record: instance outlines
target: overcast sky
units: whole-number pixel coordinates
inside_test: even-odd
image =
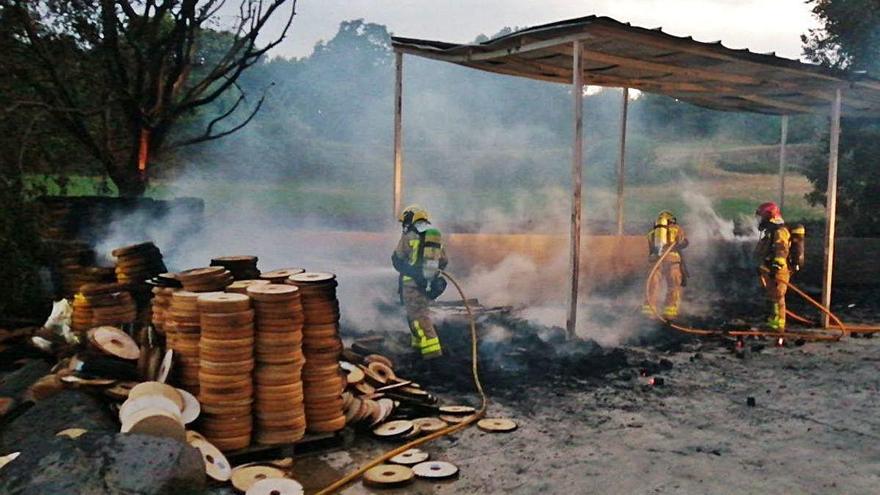
[[[439,0],[299,0],[293,28],[289,36],[273,53],[277,55],[302,57],[309,54],[317,41],[332,38],[341,21],[362,18],[367,21],[386,25],[394,35],[457,42],[469,42],[479,34],[492,35],[505,26],[524,27],[593,14],[604,15],[642,27],[653,28],[662,26],[665,32],[681,36],[690,35],[700,41],[722,40],[727,47],[746,48],[759,52],[776,51],[778,55],[794,58],[800,57],[800,35],[817,24],[804,0]]]

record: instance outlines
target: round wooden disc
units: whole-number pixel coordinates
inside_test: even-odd
[[[484,431],[491,432],[510,432],[517,429],[517,424],[511,420],[503,418],[483,418],[477,423],[477,427]]]
[[[449,478],[457,475],[459,470],[456,466],[450,463],[442,461],[429,461],[427,462],[423,462],[412,467],[412,470],[415,475],[421,478],[440,479]]]
[[[429,453],[421,450],[413,448],[403,452],[389,459],[389,462],[396,464],[410,466],[425,462],[430,458]]]
[[[189,424],[199,417],[201,406],[198,400],[192,394],[185,390],[178,388],[177,390],[183,399],[184,405],[181,413],[181,417],[184,424]]]
[[[174,358],[174,350],[168,349],[165,354],[160,365],[159,370],[156,377],[156,381],[160,383],[166,383],[170,374],[172,370]]]
[[[432,433],[444,429],[449,425],[446,422],[439,418],[433,417],[425,417],[423,418],[419,418],[412,420],[414,424],[416,424],[420,427],[422,432],[428,433]]]
[[[383,464],[374,467],[366,471],[363,476],[364,485],[376,487],[389,487],[405,485],[411,482],[414,478],[414,474],[411,468],[405,466],[393,464]]]
[[[312,284],[318,284],[332,281],[336,278],[335,274],[322,272],[305,272],[289,276],[289,280],[295,283]]]
[[[446,423],[455,424],[461,423],[467,419],[467,416],[444,415],[440,415],[439,418]]]
[[[199,450],[202,455],[205,465],[206,473],[212,478],[218,481],[228,481],[232,475],[232,469],[228,461],[218,448],[204,438],[193,437],[189,440],[189,444]]]
[[[382,379],[382,383],[388,383],[389,381],[396,380],[397,378],[392,369],[387,365],[378,361],[370,362],[367,368]]]
[[[250,465],[248,466],[241,466],[237,467],[232,470],[231,478],[233,486],[240,491],[245,492],[254,484],[259,481],[264,479],[285,478],[285,472],[277,467],[262,465]]]
[[[374,362],[380,362],[393,369],[394,365],[392,361],[388,358],[384,356],[377,354],[371,354],[364,357],[364,362],[368,365]]]
[[[133,387],[129,393],[128,399],[133,400],[145,396],[158,395],[166,398],[170,400],[182,411],[185,405],[184,400],[179,390],[167,384],[156,381],[147,381],[139,384]]]
[[[349,365],[348,369],[344,365],[342,370],[345,370],[347,374],[346,377],[347,383],[353,385],[361,382],[365,379],[365,375],[363,371],[359,368],[349,363],[343,363]]]
[[[276,301],[294,299],[299,291],[295,286],[276,284],[267,284],[265,285],[253,285],[247,288],[247,294],[257,301]]]
[[[293,267],[289,268],[283,268],[261,273],[261,278],[268,279],[278,279],[287,278],[294,275],[300,274],[305,272],[305,269],[297,267]]]
[[[75,439],[87,432],[88,430],[80,428],[69,428],[61,431],[57,432],[55,436],[62,436],[70,438]]]
[[[467,415],[472,414],[477,411],[475,408],[470,406],[456,405],[452,405],[448,406],[441,406],[439,409],[440,412],[444,414],[459,415]]]
[[[379,422],[387,420],[392,413],[395,407],[393,400],[386,398],[382,398],[377,401],[382,409],[382,416]]]
[[[208,279],[223,274],[226,268],[219,266],[210,267],[196,268],[177,273],[175,278],[185,283],[198,281],[202,279]]]
[[[217,292],[215,293],[209,293],[199,296],[198,301],[199,310],[208,313],[236,313],[247,312],[251,306],[250,298],[246,295],[237,293],[223,292]]]
[[[144,410],[155,410],[162,411],[173,417],[179,421],[182,421],[181,407],[171,400],[162,395],[143,395],[138,397],[132,398],[130,393],[129,399],[125,401],[119,409],[119,418],[121,423],[126,423],[129,418]]]
[[[154,409],[145,409],[127,416],[121,427],[121,432],[126,433],[135,433],[172,438],[182,442],[185,440],[185,431],[180,419],[162,410]]]
[[[413,429],[413,423],[408,420],[395,420],[383,424],[373,429],[374,434],[380,437],[392,437],[404,435]]]
[[[268,478],[259,480],[252,484],[246,492],[246,495],[303,495],[304,491],[303,486],[297,481],[287,478]]]
[[[90,330],[88,335],[91,342],[102,351],[108,354],[127,360],[135,360],[139,358],[140,354],[140,349],[133,339],[127,334],[118,328],[109,326],[102,326]]]

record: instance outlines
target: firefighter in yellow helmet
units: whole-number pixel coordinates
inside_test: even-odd
[[[446,286],[446,281],[439,273],[448,263],[440,231],[430,223],[427,210],[417,205],[410,205],[403,210],[399,218],[402,228],[401,238],[392,256],[392,263],[399,275],[399,294],[405,307],[412,338],[412,346],[419,351],[422,359],[431,359],[442,355],[441,345],[435,328],[430,318],[429,301],[435,299],[442,293]]]
[[[792,233],[783,220],[780,210],[776,204],[772,202],[760,204],[755,213],[759,218],[759,228],[761,235],[755,250],[755,259],[758,265],[758,272],[768,300],[769,310],[767,325],[771,330],[784,331],[786,324],[786,304],[785,297],[791,273],[791,269],[800,267],[789,267],[789,257],[792,244]],[[803,238],[803,227],[798,225],[800,237]]]
[[[649,259],[653,265],[665,251],[671,247],[672,251],[665,257],[663,262],[649,282],[647,299],[643,308],[645,314],[652,315],[651,304],[656,307],[656,298],[662,278],[666,285],[666,293],[664,306],[662,310],[663,318],[674,319],[678,317],[681,299],[682,287],[686,285],[687,274],[681,251],[688,247],[689,242],[682,227],[678,224],[675,216],[671,212],[663,210],[659,213],[654,226],[648,234]]]

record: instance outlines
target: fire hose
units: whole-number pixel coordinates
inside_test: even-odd
[[[369,469],[384,462],[405,451],[441,437],[454,433],[467,427],[485,415],[489,403],[479,378],[477,352],[477,336],[475,319],[467,299],[461,287],[451,275],[445,272],[439,272],[454,285],[465,307],[469,321],[471,340],[471,356],[472,364],[471,368],[474,385],[481,399],[480,408],[461,422],[407,443],[373,458],[358,468],[319,491],[316,495],[329,495],[337,492],[360,477]]]
[[[799,339],[807,341],[838,341],[850,331],[848,326],[844,325],[842,321],[827,308],[822,305],[793,284],[787,281],[779,280],[776,281],[782,283],[828,316],[835,324],[839,333],[833,335],[827,332],[772,331],[750,330],[732,330],[728,331],[717,329],[698,329],[676,323],[660,315],[653,303],[650,290],[650,284],[657,271],[665,259],[673,250],[676,244],[674,241],[663,253],[654,264],[645,283],[645,294],[646,304],[655,318],[663,322],[666,326],[686,334],[705,336],[756,337],[784,338]],[[794,319],[803,320],[809,323],[807,319],[798,316]]]
[[[838,320],[832,321],[838,328],[842,328],[849,334],[867,334],[880,333],[880,327],[867,325],[853,324],[848,323],[844,324]],[[813,326],[818,326],[819,322],[810,319],[802,316],[786,308],[786,315],[794,320],[806,325]],[[766,287],[766,283],[763,278],[761,279],[762,285]],[[840,325],[845,325],[845,327],[841,327]]]

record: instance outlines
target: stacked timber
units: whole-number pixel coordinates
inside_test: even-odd
[[[82,332],[94,327],[106,325],[115,326],[129,324],[135,320],[137,313],[134,301],[130,293],[126,290],[127,286],[115,283],[105,284],[86,284],[81,287],[79,292],[74,296],[72,330]]]
[[[229,271],[235,280],[245,280],[258,279],[261,274],[257,266],[258,258],[255,256],[226,256],[212,259],[210,265],[222,267]]]
[[[226,268],[214,266],[216,267],[208,267],[191,269],[176,274],[176,278],[181,282],[184,290],[195,292],[209,292],[222,291],[234,281],[232,275]]]
[[[250,445],[253,427],[252,414],[253,391],[252,374],[254,367],[253,347],[254,343],[254,312],[251,308],[251,299],[246,295],[231,293],[206,293],[198,297],[202,333],[199,346],[200,356],[199,380],[200,386],[199,399],[203,408],[201,433],[214,445],[222,451],[243,449]]]
[[[273,284],[285,284],[288,278],[293,275],[304,273],[306,269],[295,267],[293,268],[284,268],[261,273],[260,279],[271,281],[269,282]]]
[[[305,401],[305,408],[308,430],[314,432],[334,432],[342,429],[346,422],[342,393],[346,386],[346,378],[339,365],[339,358],[344,347],[339,335],[339,306],[336,297],[336,278],[334,274],[315,272],[304,272],[289,277],[287,283],[298,287],[301,295],[305,323],[303,327],[303,350],[306,360],[302,375]]]
[[[198,301],[199,294],[190,291],[178,290],[171,294],[171,299],[168,310],[164,315],[163,327],[166,337],[166,345],[174,351],[175,364],[174,369],[174,380],[184,389],[195,395],[199,394],[199,349],[201,329]]]
[[[229,292],[244,294],[248,295],[247,289],[252,286],[257,285],[266,285],[270,283],[269,280],[253,279],[251,280],[238,280],[226,287],[226,291]]]
[[[116,259],[116,274],[118,282],[135,285],[142,284],[147,280],[166,271],[162,255],[158,247],[152,242],[146,242],[114,249],[111,253]]]
[[[303,385],[301,377],[305,359],[302,350],[304,316],[299,291],[296,287],[289,285],[253,284],[246,290],[253,301],[257,322],[256,333],[255,412],[256,442],[266,445],[292,443],[302,439],[306,429],[306,419],[304,407]]]

